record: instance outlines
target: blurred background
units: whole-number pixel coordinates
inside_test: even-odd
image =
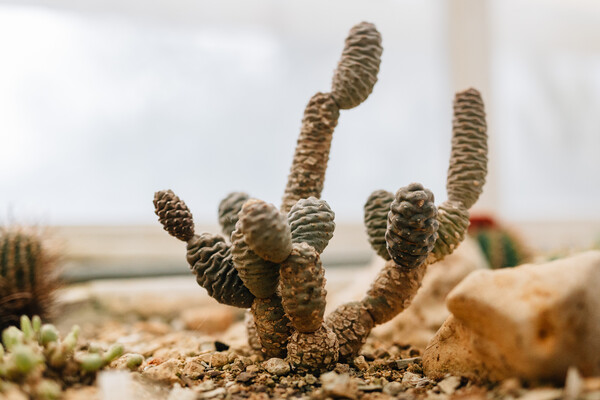
[[[416,180],[434,191],[438,203],[444,200],[454,92],[473,86],[481,90],[488,111],[490,162],[488,181],[475,212],[492,216],[517,230],[531,247],[539,251],[591,247],[600,237],[600,2],[589,0],[551,0],[355,1],[129,0],[0,0],[0,225],[15,223],[45,226],[64,249],[67,262],[64,273],[72,280],[129,275],[187,273],[183,245],[162,231],[153,212],[153,192],[170,188],[186,201],[201,229],[217,230],[217,205],[230,191],[243,191],[278,205],[285,185],[305,105],[315,92],[329,90],[332,73],[340,56],[346,34],[352,25],[363,20],[374,22],[382,34],[384,50],[378,83],[369,99],[358,108],[342,112],[334,137],[323,197],[336,212],[337,232],[323,259],[330,265],[366,265],[373,256],[362,228],[362,207],[369,194],[376,189],[394,190]]]

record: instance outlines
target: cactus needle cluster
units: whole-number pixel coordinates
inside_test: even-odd
[[[484,108],[478,91],[471,89],[457,94],[455,100],[452,147],[448,179],[448,200],[436,207],[433,193],[416,182],[401,188],[394,194],[384,190],[373,192],[365,206],[365,223],[372,248],[387,262],[363,300],[342,305],[325,318],[326,295],[324,271],[320,256],[332,237],[335,228],[334,213],[326,202],[321,199],[332,136],[342,110],[358,106],[370,95],[376,82],[382,53],[381,36],[373,24],[362,22],[351,29],[334,76],[330,93],[317,93],[307,104],[291,169],[280,208],[239,192],[230,193],[219,205],[219,219],[224,237],[207,233],[196,235],[191,213],[185,203],[169,190],[156,192],[154,200],[155,211],[166,232],[188,244],[188,262],[200,285],[219,302],[251,310],[247,322],[250,345],[268,357],[285,357],[297,371],[322,371],[330,369],[340,360],[350,361],[356,356],[374,326],[390,320],[407,307],[419,288],[428,265],[452,253],[464,238],[469,222],[469,210],[480,194],[485,180],[487,164],[487,140]]]

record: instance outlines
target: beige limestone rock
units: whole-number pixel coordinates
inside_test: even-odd
[[[550,379],[562,383],[570,366],[576,366],[583,376],[600,375],[600,297],[597,292],[600,285],[600,251],[591,251],[543,264],[529,264],[509,269],[473,272],[448,295],[447,305],[452,314],[429,344],[423,356],[424,371],[429,377],[439,379],[448,373],[468,377],[472,379],[497,380],[514,377],[530,380]]]
[[[445,304],[446,296],[458,283],[473,271],[489,268],[477,243],[472,239],[467,237],[454,253],[442,260],[429,266],[420,288],[409,307],[392,321],[374,329],[374,334],[381,338],[389,339],[412,345],[419,348],[424,349],[450,314]]]

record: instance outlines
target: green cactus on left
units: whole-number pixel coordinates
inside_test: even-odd
[[[17,227],[12,228],[0,228],[0,330],[19,323],[20,315],[26,315],[30,317],[37,315],[45,319],[49,317],[53,308],[55,291],[60,286],[57,274],[57,256],[47,248],[41,235],[33,231]]]
[[[47,400],[61,398],[62,388],[78,383],[87,383],[94,380],[97,372],[119,357],[123,354],[123,345],[115,344],[103,352],[90,350],[86,352],[78,351],[78,341],[81,329],[75,325],[65,337],[61,338],[56,328],[49,324],[42,324],[41,318],[36,315],[31,319],[24,314],[20,319],[20,328],[13,326],[6,328],[2,333],[2,343],[0,347],[0,396],[12,386],[16,386],[28,396],[34,399]],[[129,359],[144,360],[140,355],[135,355]],[[142,363],[137,361],[136,368]]]

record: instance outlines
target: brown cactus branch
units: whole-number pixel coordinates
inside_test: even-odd
[[[461,201],[467,210],[476,202],[482,191],[487,171],[487,128],[483,101],[479,92],[474,88],[456,94],[454,102],[454,110],[452,146],[450,164],[448,171],[447,185],[448,199],[452,201]]]
[[[380,256],[386,260],[391,260],[390,256],[387,250],[387,244],[385,239],[385,235],[387,228],[387,222],[388,214],[390,210],[390,206],[394,199],[394,194],[384,190],[377,190],[372,193],[367,200],[364,207],[364,221],[371,246],[376,252]]]
[[[290,227],[288,224],[286,216],[280,213],[278,209],[273,205],[257,199],[251,199],[244,204],[239,215],[240,226],[245,241],[253,252],[264,260],[276,263],[281,263],[286,259],[292,250],[292,237]]]
[[[436,219],[437,211],[432,193],[418,184],[412,184],[398,190],[390,208],[385,238],[391,259],[377,277],[362,302],[340,307],[327,321],[338,337],[343,351],[342,357],[347,359],[355,356],[374,325],[389,321],[408,306],[419,288],[426,269],[426,260],[433,247],[437,237],[438,223]],[[346,329],[349,325],[359,329]]]
[[[249,195],[243,192],[232,192],[225,197],[220,203],[218,208],[219,222],[221,226],[223,234],[229,239],[233,231],[238,220],[238,215],[244,203],[250,198]]]
[[[288,222],[291,228],[292,240],[293,243],[306,243],[315,249],[319,254],[324,251],[333,235],[335,228],[335,215],[326,201],[312,197],[299,200],[292,208],[288,214]]]
[[[261,343],[263,352],[268,358],[275,357],[284,358],[287,353],[287,346],[291,333],[289,325],[289,320],[285,313],[281,304],[281,298],[276,294],[268,298],[256,298],[252,304],[251,311],[254,320],[256,331]]]
[[[206,289],[209,295],[214,298],[220,303],[242,308],[249,308],[255,298],[241,280],[232,262],[231,246],[225,242],[223,237],[206,233],[194,236],[187,244],[187,260],[196,278],[197,283]]]
[[[337,124],[340,109],[346,109],[356,107],[367,98],[376,83],[382,49],[380,35],[373,24],[363,22],[352,28],[348,35],[342,56],[332,80],[332,93],[318,93],[311,98],[305,110],[300,133],[281,207],[282,212],[287,213],[298,200],[310,197],[320,198],[324,183],[333,132]]]
[[[326,294],[324,272],[319,256],[315,249],[306,243],[294,244],[292,252],[282,265],[280,271],[282,304],[294,328],[300,332],[306,333],[315,331],[322,325],[326,302],[325,300]]]
[[[155,212],[164,228],[168,233],[180,240],[187,242],[187,259],[192,271],[196,276],[196,280],[199,285],[206,289],[209,295],[221,303],[247,309],[252,303],[254,297],[243,283],[233,265],[230,245],[225,242],[224,238],[207,233],[200,235],[195,235],[193,217],[185,202],[178,197],[170,190],[156,192],[154,198]]]

